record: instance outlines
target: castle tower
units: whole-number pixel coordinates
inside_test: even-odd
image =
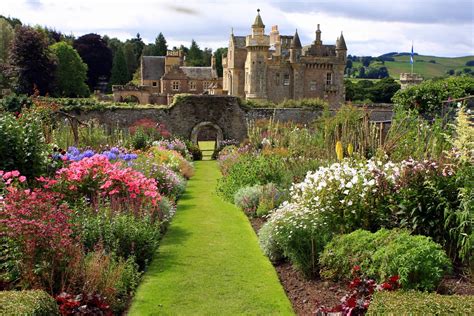
[[[256,18],[252,26],[252,35],[246,36],[246,41],[247,57],[245,63],[245,93],[247,99],[267,99],[266,82],[267,81],[266,74],[267,61],[269,53],[270,41],[270,37],[264,34],[265,25],[264,25],[258,9]]]
[[[318,45],[322,45],[321,35],[320,24],[317,24],[316,37],[315,44]]]
[[[290,45],[290,61],[291,63],[295,63],[298,62],[301,55],[302,47],[301,43],[297,30],[296,30],[293,38]]]
[[[341,31],[341,36],[337,39],[336,44],[336,56],[339,58],[337,59],[344,60],[345,62],[347,55],[347,47],[342,33]]]

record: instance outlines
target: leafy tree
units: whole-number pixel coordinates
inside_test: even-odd
[[[474,60],[469,60],[471,61],[467,61],[465,65],[468,66],[474,66]]]
[[[189,66],[201,66],[203,63],[203,52],[199,47],[195,40],[193,39],[190,47],[186,57],[186,64]]]
[[[362,65],[359,69],[358,79],[359,78],[365,78],[365,69]]]
[[[378,79],[385,78],[389,76],[388,69],[385,67],[369,67],[365,75],[365,78],[374,79]]]
[[[129,72],[126,61],[125,56],[125,55],[122,48],[119,48],[114,57],[112,70],[111,74],[110,83],[112,85],[121,85],[126,84],[129,80],[130,79]]]
[[[135,55],[134,50],[133,44],[128,41],[124,44],[123,49],[124,55],[126,62],[126,63],[128,70],[128,74],[130,78],[139,67],[139,61]]]
[[[122,48],[124,44],[119,39],[115,38],[109,38],[109,37],[105,35],[103,38],[107,45],[111,50],[112,52],[112,56],[115,57],[116,52],[121,48]]]
[[[202,53],[203,59],[202,57],[202,62],[200,66],[210,66],[211,64],[212,53],[212,49],[208,48],[205,48]]]
[[[437,80],[427,80],[418,85],[413,86],[397,92],[392,99],[397,109],[415,109],[421,114],[433,115],[441,113],[444,100],[460,98],[474,94],[474,77],[461,76],[463,77],[449,77],[445,79]]]
[[[42,95],[51,92],[52,84],[54,80],[54,72],[56,67],[56,63],[53,56],[48,48],[47,41],[43,34],[32,28],[27,26],[17,27],[11,46],[9,61],[18,80],[16,89],[18,93],[33,94],[35,86]]]
[[[168,48],[166,39],[165,38],[161,31],[155,40],[155,48],[156,50],[154,55],[157,56],[166,56]]]
[[[142,55],[145,56],[156,56],[157,52],[156,45],[154,43],[150,43],[145,46],[142,52]]]
[[[4,19],[10,24],[13,29],[15,29],[16,26],[21,26],[22,24],[22,23],[18,18],[14,18],[6,17],[2,15],[0,15],[0,18]]]
[[[99,82],[99,78],[104,76],[107,81],[109,79],[112,66],[112,52],[100,35],[90,33],[80,37],[74,41],[74,47],[88,67],[87,77],[88,77],[87,83],[91,90],[95,89]]]
[[[454,75],[455,73],[454,69],[449,69],[446,73],[449,75]]]
[[[221,77],[223,76],[222,57],[227,54],[227,48],[217,48],[214,54],[216,59],[216,69],[219,77]]]
[[[86,83],[87,77],[87,66],[83,61],[75,49],[70,45],[64,42],[58,42],[50,47],[52,51],[55,55],[58,63],[55,75],[55,93],[57,96],[70,97],[85,97],[89,95],[89,89]]]
[[[372,60],[372,57],[370,56],[363,56],[365,57],[361,57],[361,62],[364,67],[369,67],[370,64]]]
[[[13,28],[7,20],[3,18],[0,18],[0,63],[2,63],[6,62],[8,55],[10,43],[12,42],[14,35],[14,30]]]
[[[396,82],[393,78],[388,77],[384,78],[377,82],[375,84],[370,90],[373,97],[371,100],[377,103],[391,103],[391,100],[394,95],[400,88],[400,84]]]

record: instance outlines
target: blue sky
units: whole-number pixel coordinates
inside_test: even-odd
[[[297,28],[304,46],[314,40],[316,25],[321,24],[323,43],[333,44],[342,30],[351,55],[379,55],[383,53],[395,51],[409,51],[413,40],[416,52],[426,55],[447,56],[459,56],[474,55],[474,0],[352,0],[276,1],[180,0],[167,1],[135,0],[2,0],[0,6],[0,14],[20,18],[24,23],[34,25],[38,24],[53,27],[64,33],[72,33],[77,36],[92,32],[117,37],[123,40],[134,36],[138,31],[146,42],[152,42],[160,31],[164,34],[170,46],[189,45],[192,38],[202,47],[217,48],[227,46],[229,34],[232,26],[236,35],[247,35],[256,14],[257,7],[261,9],[262,18],[268,33],[272,25],[278,25],[281,33],[292,35]]]

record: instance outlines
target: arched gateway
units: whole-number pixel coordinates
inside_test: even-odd
[[[216,134],[216,138],[215,138],[217,149],[220,145],[224,137],[222,129],[216,124],[206,121],[207,122],[202,122],[194,126],[191,132],[190,139],[193,143],[197,145],[198,143],[198,138],[199,134],[202,130],[206,128],[213,128]]]

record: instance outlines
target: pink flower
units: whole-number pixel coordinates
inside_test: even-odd
[[[12,176],[14,177],[18,177],[20,174],[21,173],[17,170],[13,170],[15,171],[12,171]]]
[[[3,179],[5,180],[9,179],[12,175],[12,172],[6,172],[5,174],[4,172]]]
[[[26,181],[26,177],[24,176],[20,176],[19,179],[20,182],[22,183]]]

